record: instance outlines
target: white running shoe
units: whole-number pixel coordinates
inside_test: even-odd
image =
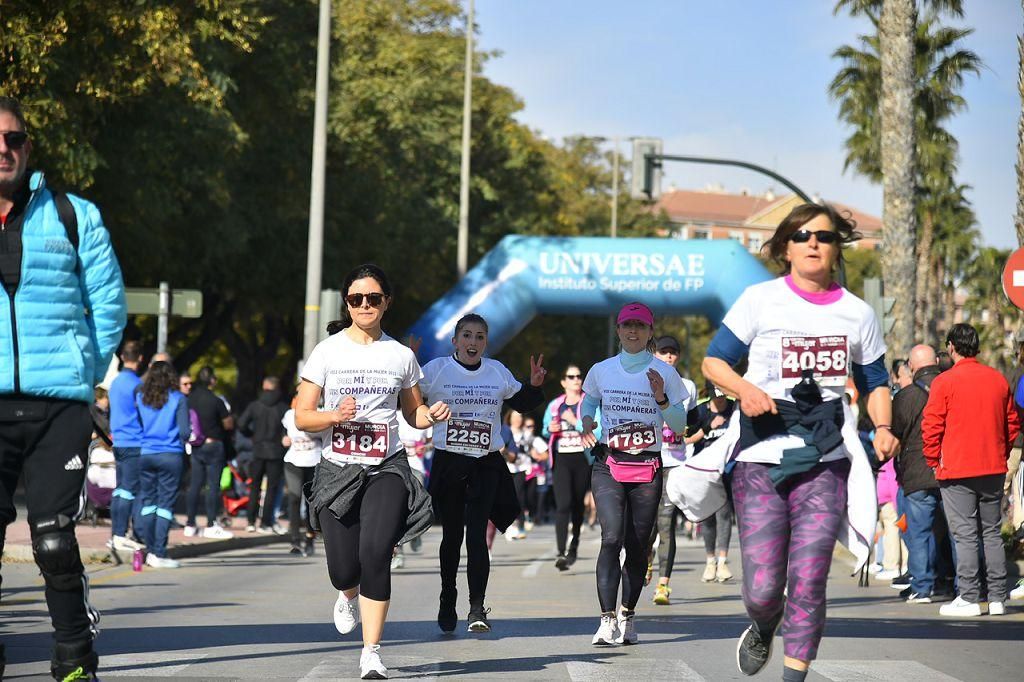
[[[518,529],[513,525],[506,530],[504,534],[506,541],[514,541],[518,539]]]
[[[185,537],[194,537],[199,535],[199,531],[197,527],[190,525],[186,525],[183,530]]]
[[[392,559],[390,565],[392,570],[399,570],[405,566],[405,559],[404,554],[395,554]]]
[[[618,621],[615,615],[602,615],[600,625],[592,640],[592,644],[596,646],[610,646],[616,644],[620,636]]]
[[[346,598],[343,592],[339,591],[339,594],[333,610],[333,616],[335,625],[338,632],[343,635],[350,633],[354,630],[359,621],[358,602],[358,594],[350,600]]]
[[[154,568],[161,568],[174,569],[180,567],[180,563],[176,560],[164,557],[159,557],[152,553],[147,555],[145,564]]]
[[[980,604],[968,602],[959,596],[956,599],[949,603],[942,605],[939,612],[941,616],[958,617],[967,617],[980,616],[982,612]]]
[[[114,535],[111,540],[107,542],[107,547],[120,551],[132,551],[145,549],[145,545],[141,543],[124,536],[118,536]]]
[[[362,648],[360,659],[361,679],[388,679],[388,670],[383,664],[378,652],[380,648],[379,643]]]
[[[702,582],[713,582],[716,580],[717,566],[717,561],[714,557],[706,560],[706,565],[703,573],[701,579]]]
[[[636,613],[628,615],[620,611],[618,617],[617,622],[620,633],[618,638],[616,638],[616,643],[626,645],[638,644],[638,636],[636,632],[634,620]]]
[[[206,538],[219,539],[228,539],[234,537],[233,533],[216,524],[203,529],[202,536]]]
[[[271,528],[274,534],[279,535],[285,535],[288,531],[284,527],[277,523],[274,523]]]
[[[1005,607],[1003,602],[991,601],[988,605],[988,612],[990,616],[1000,616],[1005,615]]]
[[[1024,579],[1020,579],[1015,588],[1009,592],[1009,599],[1012,600],[1024,599]]]

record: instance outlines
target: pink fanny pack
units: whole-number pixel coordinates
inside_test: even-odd
[[[639,461],[617,460],[609,454],[605,461],[614,480],[621,483],[651,483],[661,463],[660,459],[652,459]]]

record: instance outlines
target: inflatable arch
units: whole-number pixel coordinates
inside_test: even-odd
[[[431,306],[409,331],[422,340],[418,355],[421,363],[449,353],[455,324],[464,315],[473,311],[483,316],[489,324],[489,356],[497,353],[538,314],[609,315],[626,302],[638,300],[650,305],[656,315],[703,314],[717,324],[745,287],[772,278],[768,270],[736,240],[682,240],[649,238],[547,237],[508,236],[504,238],[453,288]]]

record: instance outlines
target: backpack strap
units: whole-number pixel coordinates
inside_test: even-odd
[[[76,263],[75,267],[76,275],[80,274],[80,262],[78,257],[79,245],[79,235],[77,215],[73,206],[66,193],[59,191],[54,191],[52,194],[60,220],[65,229],[66,235],[74,250],[76,259]]]

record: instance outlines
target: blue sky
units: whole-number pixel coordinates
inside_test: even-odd
[[[871,29],[866,20],[832,15],[833,0],[538,0],[475,0],[479,48],[502,53],[485,64],[486,76],[513,89],[526,104],[518,119],[556,141],[569,135],[662,137],[666,153],[738,158],[772,168],[805,190],[881,216],[882,189],[843,169],[845,129],[837,120],[837,106],[827,98],[827,85],[841,66],[830,53]],[[1011,0],[968,0],[966,17],[954,23],[976,29],[964,44],[981,56],[986,66],[980,77],[970,77],[963,91],[970,108],[948,126],[961,143],[959,182],[973,186],[969,196],[977,214],[984,244],[1006,248],[1014,246],[1016,128],[1021,106],[1017,91],[1017,34],[1024,26],[1020,4]],[[750,172],[710,166],[669,164],[663,185],[696,190],[716,182],[729,191],[761,192],[773,184],[770,179]],[[624,141],[620,149],[629,156],[629,143]]]

